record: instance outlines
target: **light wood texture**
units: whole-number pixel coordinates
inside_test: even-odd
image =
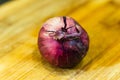
[[[0,6],[0,80],[120,80],[120,1],[118,0],[15,0],[17,1],[12,1],[4,4]],[[43,59],[38,50],[37,42],[38,34],[39,31],[43,22],[51,17],[58,16],[63,16],[63,15],[72,17],[80,23],[88,33],[90,38],[90,47],[88,52],[86,56],[75,68],[71,69],[62,69],[54,67],[49,64],[45,61]]]

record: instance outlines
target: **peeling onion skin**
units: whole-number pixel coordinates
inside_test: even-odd
[[[51,64],[58,67],[65,68],[71,68],[75,66],[83,59],[87,52],[89,47],[89,38],[87,33],[73,18],[65,16],[60,16],[62,17],[55,17],[48,20],[43,24],[40,30],[38,38],[38,46],[41,54],[45,59],[46,60]]]

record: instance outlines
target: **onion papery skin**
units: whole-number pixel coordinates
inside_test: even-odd
[[[79,24],[72,18],[67,16],[59,16],[61,17],[57,17],[51,18],[44,23],[41,28],[39,32],[38,41],[38,47],[42,56],[43,56],[45,60],[46,60],[51,64],[58,67],[65,68],[71,68],[77,65],[85,56],[88,50],[89,46],[89,37],[87,33],[83,27]]]

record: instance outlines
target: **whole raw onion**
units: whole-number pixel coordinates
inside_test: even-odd
[[[73,18],[64,16],[60,16],[62,17],[55,17],[48,20],[43,24],[40,30],[38,38],[38,45],[40,52],[45,59],[46,60],[53,65],[56,66],[63,68],[70,68],[76,66],[83,58],[86,54],[87,50],[88,52],[89,44],[89,38],[87,33]]]

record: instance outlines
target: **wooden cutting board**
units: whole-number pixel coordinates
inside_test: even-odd
[[[0,5],[0,80],[120,80],[120,0],[18,0],[14,1],[11,1]],[[88,52],[86,56],[75,68],[71,69],[62,69],[54,67],[47,63],[41,56],[38,50],[37,42],[38,34],[40,28],[44,21],[51,17],[58,16],[64,16],[62,15],[72,17],[80,23],[88,33],[90,38],[90,47]]]

